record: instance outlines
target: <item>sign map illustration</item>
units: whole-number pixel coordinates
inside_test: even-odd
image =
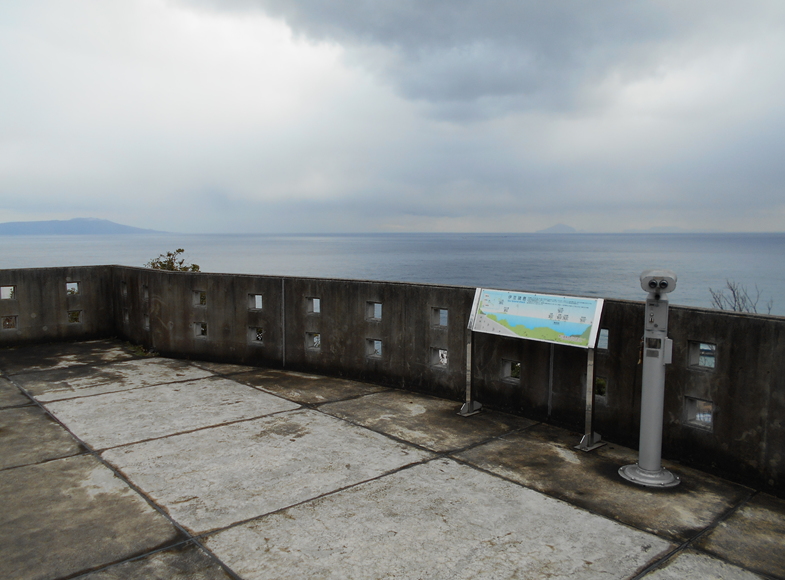
[[[468,329],[473,331],[586,348],[594,348],[598,332],[603,300],[599,299],[559,296],[478,288],[476,292]]]

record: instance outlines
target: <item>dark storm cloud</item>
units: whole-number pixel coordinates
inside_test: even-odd
[[[573,3],[555,2],[444,1],[424,2],[413,0],[390,2],[340,0],[331,2],[279,0],[237,0],[213,5],[238,9],[257,7],[269,15],[286,21],[296,33],[316,41],[334,42],[354,49],[349,58],[391,83],[402,96],[438,105],[445,116],[491,116],[525,108],[560,110],[574,108],[582,98],[581,90],[613,73],[628,77],[650,73],[670,40],[706,23],[705,14],[666,3],[615,1]],[[193,0],[203,4],[210,0]]]

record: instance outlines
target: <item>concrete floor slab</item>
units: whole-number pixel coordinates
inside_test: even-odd
[[[75,580],[230,580],[231,578],[215,560],[203,550],[190,542],[172,548],[155,553],[149,556],[122,563],[99,571],[80,576]]]
[[[694,578],[702,580],[764,580],[761,576],[706,555],[687,550],[668,561],[666,565],[645,575],[645,580],[681,580]]]
[[[85,448],[75,440],[71,434],[53,420],[37,406],[27,406],[0,410],[0,448],[4,449],[0,457],[0,469],[21,466],[57,458],[75,455],[85,452]]]
[[[65,368],[70,366],[99,364],[137,358],[122,342],[112,339],[69,343],[65,342],[32,345],[0,349],[0,367],[7,375],[38,370],[47,370],[57,368]]]
[[[364,579],[393,578],[444,579],[568,578],[574,579],[627,578],[672,548],[668,542],[592,514],[448,459],[438,459],[217,533],[204,539],[206,546],[246,580],[277,578]]]
[[[428,458],[430,454],[391,440],[383,436],[311,410],[302,410],[104,451],[103,456],[170,513],[175,520],[191,531],[200,532],[219,528],[289,506]]]
[[[387,390],[383,387],[360,382],[287,371],[269,370],[256,370],[256,371],[232,376],[232,379],[267,391],[302,404],[318,404],[329,402],[338,401]]]
[[[48,402],[98,394],[115,392],[160,384],[203,378],[214,376],[211,372],[198,368],[184,361],[162,358],[147,358],[95,366],[81,366],[38,372],[16,374],[13,380],[42,402]]]
[[[32,402],[20,389],[5,378],[0,377],[0,408],[4,408],[32,404]]]
[[[697,547],[752,570],[779,578],[785,578],[785,500],[761,493],[755,496],[746,504],[719,525],[710,533],[699,540]]]
[[[458,458],[527,486],[647,531],[682,541],[691,538],[710,525],[750,493],[748,489],[700,472],[670,465],[667,466],[683,478],[679,487],[668,489],[652,489],[631,484],[618,476],[618,468],[625,463],[573,449],[580,436],[548,425],[539,425],[523,432],[509,435],[456,455]],[[605,450],[605,454],[629,455],[615,450]]]
[[[470,417],[463,417],[457,414],[460,408],[459,403],[398,390],[390,390],[355,399],[323,405],[320,410],[437,452],[459,449],[514,430],[531,427],[536,422],[523,418],[490,411],[485,411]]]
[[[216,377],[156,386],[60,401],[47,404],[47,409],[67,426],[76,435],[96,450],[170,435],[181,432],[243,420],[297,408],[296,404],[227,379]]]
[[[104,566],[184,539],[170,522],[94,457],[90,455],[81,455],[35,465],[0,471],[0,495],[3,499],[3,506],[0,510],[0,568],[5,579],[24,580],[62,578],[84,571]]]

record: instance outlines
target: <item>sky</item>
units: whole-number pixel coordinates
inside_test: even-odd
[[[690,230],[768,232],[785,230],[785,3],[712,0],[647,1],[345,0],[29,0],[0,2],[0,222],[95,217],[143,228],[189,233],[531,232],[561,223],[592,233],[668,226]]]

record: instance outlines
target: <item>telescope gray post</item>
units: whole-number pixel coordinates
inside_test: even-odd
[[[667,337],[668,305],[667,295],[656,292],[650,292],[646,302],[643,355],[641,411],[639,457],[637,464],[624,466],[619,469],[619,474],[627,480],[640,485],[651,487],[672,487],[680,484],[680,478],[661,466],[661,455],[664,405],[665,365],[671,363],[672,353],[672,341]]]

